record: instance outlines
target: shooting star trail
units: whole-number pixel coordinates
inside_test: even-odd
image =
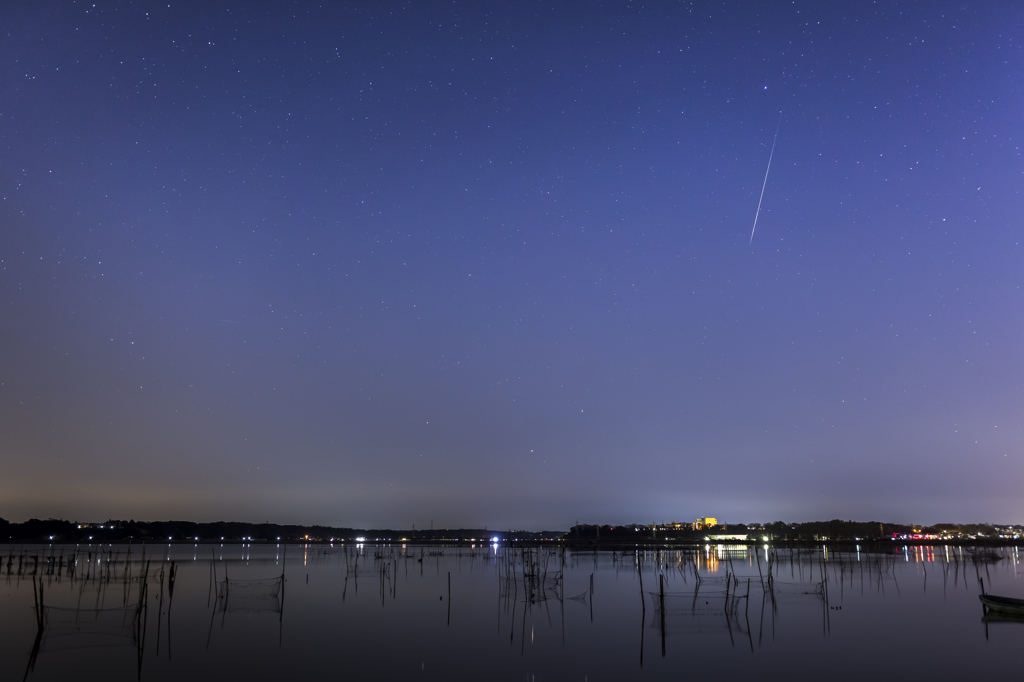
[[[776,142],[779,129],[781,123],[782,113],[781,110],[775,133],[767,167],[757,208],[749,243],[748,245],[752,244],[753,237],[756,230],[756,225],[764,193]]]

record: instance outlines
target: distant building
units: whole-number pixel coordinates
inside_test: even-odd
[[[699,518],[694,522],[692,526],[693,530],[701,530],[705,528],[709,528],[718,525],[717,519],[712,517],[705,517],[703,518]]]

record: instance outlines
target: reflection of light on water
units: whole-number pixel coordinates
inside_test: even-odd
[[[708,573],[716,573],[718,570],[719,559],[718,554],[719,547],[716,547],[714,552],[710,545],[706,543],[705,548],[704,566]]]
[[[930,546],[915,546],[915,561],[920,562],[926,562],[930,563],[935,561],[934,557],[933,548]]]

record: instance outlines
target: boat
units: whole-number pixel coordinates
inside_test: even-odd
[[[1024,616],[1024,599],[999,596],[982,593],[978,597],[986,609],[1003,614]]]

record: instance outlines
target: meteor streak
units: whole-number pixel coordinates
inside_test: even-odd
[[[768,175],[773,155],[779,127],[781,124],[782,113],[780,110],[780,114],[769,158],[756,212],[749,244],[752,244],[754,233],[756,229],[756,225],[766,185]]]

